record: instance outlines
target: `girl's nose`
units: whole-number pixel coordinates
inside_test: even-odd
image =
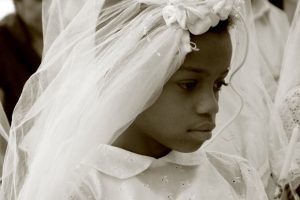
[[[212,116],[216,115],[219,109],[218,100],[218,99],[213,91],[211,91],[205,90],[207,91],[199,92],[200,93],[195,96],[194,102],[195,104],[195,109],[198,115],[199,114],[208,114],[211,116]]]

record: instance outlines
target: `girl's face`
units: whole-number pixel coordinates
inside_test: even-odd
[[[192,41],[196,43],[200,51],[194,51],[187,55],[185,61],[181,67],[171,78],[165,85],[161,94],[157,101],[150,107],[138,116],[134,122],[128,130],[138,132],[139,136],[147,138],[147,145],[154,147],[156,152],[160,148],[167,150],[174,150],[182,152],[192,152],[198,149],[203,143],[211,137],[215,124],[215,118],[218,111],[218,101],[220,88],[225,84],[224,79],[226,77],[230,63],[232,49],[230,37],[225,30],[224,33],[218,33],[208,32],[199,36],[193,36]]]

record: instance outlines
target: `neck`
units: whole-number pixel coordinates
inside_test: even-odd
[[[121,135],[114,141],[112,145],[135,153],[139,154],[156,158],[160,158],[168,154],[171,150],[158,142],[132,125]]]

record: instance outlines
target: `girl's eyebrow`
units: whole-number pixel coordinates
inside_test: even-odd
[[[183,67],[179,69],[182,70],[189,71],[193,72],[200,73],[207,75],[209,75],[208,71],[201,69],[193,67]],[[225,71],[220,74],[220,76],[225,76],[229,73],[229,69],[226,69]]]
[[[205,70],[193,67],[187,67],[189,66],[180,68],[182,70],[194,72],[198,73],[202,73],[208,75],[210,74]]]

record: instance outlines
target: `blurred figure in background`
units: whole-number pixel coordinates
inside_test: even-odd
[[[16,13],[6,16],[0,23],[0,77],[0,98],[9,121],[11,122],[12,112],[17,101],[21,93],[23,86],[32,73],[34,73],[40,64],[43,46],[41,10],[42,0],[14,0],[14,2]]]
[[[281,68],[284,49],[286,42],[289,29],[289,22],[287,16],[283,11],[272,4],[267,0],[252,0],[252,6],[257,37],[257,40],[260,53],[264,62],[265,67],[262,67],[262,72],[265,81],[266,87],[271,97],[274,98],[277,89],[277,85]]]

